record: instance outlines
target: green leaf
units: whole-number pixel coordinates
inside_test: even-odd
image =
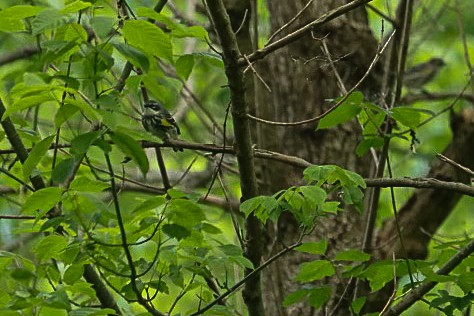
[[[379,136],[374,136],[376,137],[364,137],[364,139],[358,144],[356,149],[356,153],[359,157],[363,156],[369,151],[371,147],[375,149],[379,149],[383,147],[384,142],[384,138],[383,138]]]
[[[192,26],[188,27],[177,23],[177,27],[172,30],[171,35],[174,37],[178,38],[191,37],[196,38],[202,40],[206,40],[204,39],[208,38],[208,34],[206,30],[201,26]]]
[[[42,93],[44,94],[40,94],[32,96],[25,97],[20,99],[16,101],[10,106],[7,108],[2,118],[2,120],[3,120],[9,116],[10,114],[39,105],[45,102],[51,101],[55,101],[56,100],[52,94],[48,93]]]
[[[178,224],[187,228],[192,228],[206,219],[203,211],[199,205],[195,202],[183,199],[172,199],[169,206],[168,217],[173,223]]]
[[[309,282],[322,279],[322,278],[327,277],[334,275],[335,271],[334,267],[333,267],[332,263],[326,260],[316,260],[311,262],[306,262],[302,264],[299,272],[295,278],[295,280],[302,282]]]
[[[413,129],[415,128],[420,124],[421,120],[421,113],[417,109],[404,107],[397,107],[393,109],[392,110],[392,118],[396,120],[398,122],[408,127]]]
[[[68,104],[72,105],[76,107],[80,110],[87,116],[91,119],[94,120],[101,120],[99,113],[88,104],[81,99],[78,99],[66,98],[64,102],[64,104]]]
[[[327,301],[328,302],[331,297],[332,292],[330,287],[326,286],[322,287],[315,288],[310,290],[310,293],[308,299],[308,304],[317,309],[324,305]]]
[[[100,131],[92,131],[94,132],[89,132],[82,134],[79,135],[72,140],[71,143],[70,153],[75,156],[78,157],[82,156],[82,155],[86,154],[90,147],[100,135]]]
[[[50,260],[52,257],[57,259],[60,257],[60,253],[67,247],[68,243],[66,237],[52,234],[41,239],[38,243],[33,249],[34,253],[35,253],[39,260]]]
[[[114,144],[118,146],[121,151],[127,156],[133,159],[138,165],[143,175],[147,173],[149,168],[149,164],[148,159],[143,149],[139,143],[133,138],[127,135],[116,131],[109,134]]]
[[[173,62],[172,53],[172,44],[169,35],[165,34],[161,29],[149,22],[141,20],[127,20],[124,24],[122,31],[124,37],[128,44],[140,49],[145,52],[153,55],[159,58],[163,58]]]
[[[181,55],[176,62],[176,69],[177,73],[180,77],[184,79],[188,79],[191,73],[194,66],[194,56],[192,55]]]
[[[71,191],[72,190],[86,192],[100,192],[108,188],[109,188],[109,184],[107,183],[89,179],[90,178],[82,176],[80,177],[76,177],[72,182],[70,186]]]
[[[75,283],[76,281],[80,280],[84,272],[84,265],[82,264],[71,264],[66,270],[63,277],[63,281],[67,284],[71,285]]]
[[[300,289],[293,292],[286,296],[283,302],[283,306],[286,307],[288,307],[303,300],[309,295],[310,291],[309,289]]]
[[[40,34],[44,31],[48,29],[52,29],[62,25],[66,23],[66,22],[62,14],[58,10],[54,9],[47,9],[39,13],[38,13],[31,23],[32,31],[32,35],[35,36]]]
[[[52,208],[60,201],[62,196],[63,190],[58,187],[48,187],[34,192],[31,196],[28,197],[23,206],[22,209],[23,212],[32,212],[37,210],[41,210],[45,212],[49,211]]]
[[[141,68],[143,71],[148,72],[150,66],[148,57],[140,50],[137,49],[131,46],[121,43],[115,43],[117,44],[113,44],[113,45],[121,55],[122,55],[131,63],[135,66]]]
[[[296,248],[294,249],[301,252],[304,252],[314,254],[321,255],[325,254],[327,247],[327,241],[323,239],[324,240],[322,240],[318,242],[308,242],[304,243]]]
[[[275,210],[278,209],[278,204],[274,197],[264,196],[257,196],[259,197],[252,198],[245,201],[240,205],[240,209],[245,215],[247,217],[253,212],[256,217],[260,219],[264,224],[268,218],[272,216]]]
[[[354,261],[363,262],[370,260],[370,255],[364,252],[359,250],[351,249],[352,250],[347,250],[338,252],[334,260],[347,261],[349,261],[356,262]]]
[[[41,300],[42,300],[42,305],[50,307],[57,309],[60,309],[71,310],[71,305],[64,286],[64,285],[59,284],[56,288],[54,292],[46,293],[41,293],[36,297]]]
[[[158,207],[164,204],[166,200],[165,196],[157,196],[146,200],[136,207],[133,211],[134,213],[137,212],[144,212]]]
[[[52,135],[43,139],[37,144],[35,146],[29,154],[26,160],[23,164],[22,168],[23,174],[23,178],[24,180],[28,179],[31,174],[33,170],[45,155],[49,148],[52,142],[56,135]]]
[[[63,8],[61,11],[62,14],[67,14],[77,12],[81,10],[85,9],[91,6],[92,4],[88,2],[78,1],[74,1]]]
[[[357,315],[359,315],[360,312],[365,304],[365,303],[367,299],[366,297],[359,297],[352,301],[351,306],[352,311]]]
[[[70,104],[63,104],[58,110],[55,115],[54,120],[55,128],[59,128],[62,124],[79,111],[79,108]]]
[[[6,8],[0,11],[0,31],[7,32],[25,31],[25,25],[22,19],[33,16],[42,11],[44,8],[39,6],[19,5]]]
[[[363,95],[359,92],[354,92],[341,104],[334,110],[320,120],[316,130],[329,128],[349,121],[358,115],[362,108],[361,104],[363,101]]]
[[[191,233],[188,229],[180,225],[176,224],[166,224],[162,226],[162,231],[167,235],[172,238],[177,238],[175,239],[180,240],[188,237],[192,234]]]
[[[62,183],[71,175],[74,170],[74,166],[76,161],[75,159],[71,157],[72,158],[67,158],[60,161],[55,167],[52,173],[51,177],[53,181],[53,182],[57,184]]]

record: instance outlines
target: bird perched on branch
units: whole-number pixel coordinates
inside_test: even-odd
[[[171,139],[177,139],[178,135],[180,134],[180,130],[176,122],[170,113],[160,104],[156,101],[150,101],[145,102],[144,107],[144,112],[142,116],[142,124],[145,130],[158,137],[166,143]],[[173,147],[174,152],[184,150],[181,148]]]
[[[429,61],[416,65],[412,67],[405,71],[403,80],[403,84],[409,89],[421,89],[424,85],[428,83],[435,78],[441,68],[446,65],[442,58],[431,58]]]

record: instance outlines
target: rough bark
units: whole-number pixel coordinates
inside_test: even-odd
[[[348,90],[362,77],[376,53],[377,43],[368,28],[365,10],[358,9],[331,22],[324,27],[267,57],[258,66],[258,71],[271,89],[271,93],[265,90],[260,82],[256,81],[258,97],[257,115],[268,120],[290,122],[313,117],[321,113],[332,105],[325,100],[342,95],[335,74],[322,50],[322,39],[324,39],[334,62],[338,73]],[[259,147],[297,156],[316,164],[336,164],[368,177],[371,166],[370,159],[357,157],[354,153],[360,134],[360,127],[354,122],[335,129],[315,131],[315,124],[292,127],[258,126],[260,132]],[[312,259],[295,252],[272,265],[264,274],[266,299],[266,315],[312,315],[316,312],[306,305],[298,304],[286,309],[282,307],[281,303],[285,296],[301,285],[291,281],[298,270],[299,263]],[[340,249],[355,248],[359,247],[363,230],[363,217],[351,207],[338,215],[321,220],[310,239],[315,240],[327,239],[329,243],[329,255]],[[293,185],[301,184],[302,173],[300,169],[293,168],[279,162],[265,162],[260,168],[265,185],[264,190],[270,194]],[[276,226],[268,227],[268,245],[274,245],[268,251],[268,256],[280,250],[283,245],[288,245],[295,241],[300,232],[297,223],[288,215],[284,215]],[[272,32],[288,21],[301,10],[307,1],[280,2],[282,1],[268,1],[268,7]],[[340,5],[346,1],[315,1],[289,30],[285,31],[282,35]],[[362,89],[367,95],[375,94],[379,88],[377,77],[372,74],[363,84]],[[337,292],[341,294],[346,284],[336,284]],[[339,299],[338,294],[334,293],[331,306]],[[340,308],[347,314],[347,304],[341,304]]]

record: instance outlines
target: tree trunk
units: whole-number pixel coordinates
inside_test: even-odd
[[[333,104],[325,100],[343,95],[336,76],[341,78],[347,91],[360,80],[376,54],[377,44],[368,27],[366,13],[362,8],[339,18],[317,31],[266,57],[264,61],[259,63],[257,69],[272,91],[268,92],[260,81],[255,81],[257,96],[256,115],[267,120],[286,122],[298,121],[314,117],[322,113]],[[369,176],[372,161],[366,157],[360,158],[355,155],[355,149],[360,139],[361,129],[355,121],[334,129],[315,131],[315,123],[291,127],[279,127],[268,125],[258,125],[258,147],[300,157],[318,165],[335,164],[365,176]],[[292,281],[301,263],[313,258],[294,252],[271,265],[264,273],[263,278],[267,315],[311,315],[315,314],[311,307],[303,304],[297,304],[286,309],[280,304],[286,296],[301,285]],[[328,239],[329,256],[337,250],[360,247],[363,230],[363,216],[351,207],[344,212],[320,221],[309,240]],[[294,185],[301,184],[302,170],[277,162],[265,161],[260,167],[265,185],[261,187],[262,193],[271,194]],[[298,225],[289,214],[284,214],[278,224],[268,228],[268,256],[295,242],[300,234]],[[285,2],[272,0],[267,2],[270,15],[271,33],[295,16],[308,1],[304,0]],[[290,28],[281,33],[286,34],[332,9],[345,3],[345,1],[315,1]],[[365,94],[371,95],[379,91],[379,82],[374,75],[370,75],[361,87]],[[347,283],[336,284],[337,292],[327,309],[331,311]],[[347,303],[338,305],[342,315],[348,315]],[[323,40],[330,52],[330,59],[323,52]],[[334,64],[337,74],[331,65],[331,60]]]

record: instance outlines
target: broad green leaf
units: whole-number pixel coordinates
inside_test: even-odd
[[[381,149],[384,143],[384,139],[383,138],[379,136],[374,136],[376,137],[364,137],[364,139],[358,144],[356,149],[356,153],[359,157],[363,156],[369,151],[371,147],[375,149]]]
[[[63,277],[63,281],[67,284],[71,285],[75,283],[76,281],[80,280],[84,272],[84,265],[82,264],[71,264],[66,270]]]
[[[368,254],[364,252],[359,250],[351,249],[352,250],[347,250],[338,252],[334,260],[360,262],[368,261],[369,260],[371,256]]]
[[[317,127],[317,130],[322,129],[329,128],[349,121],[358,115],[362,108],[361,104],[363,101],[363,95],[359,92],[354,92],[341,104],[334,110],[320,120]]]
[[[61,11],[62,14],[74,13],[87,8],[91,6],[92,4],[88,2],[79,1],[75,1],[65,6]]]
[[[302,186],[298,188],[300,189],[299,190],[304,197],[304,198],[309,204],[309,208],[315,209],[323,204],[327,196],[326,192],[322,189],[320,187],[314,186]]]
[[[328,286],[324,286],[322,287],[314,288],[310,290],[310,293],[308,298],[307,301],[309,305],[317,309],[324,305],[331,297],[332,291],[330,287]]]
[[[47,293],[41,293],[36,297],[43,301],[42,302],[41,305],[57,309],[60,309],[71,310],[71,305],[67,294],[64,285],[59,284],[55,289],[53,292]]]
[[[194,66],[194,56],[192,55],[182,55],[177,59],[176,64],[176,69],[177,73],[180,77],[184,79],[188,79],[191,73]]]
[[[365,303],[367,299],[366,297],[359,297],[352,301],[351,306],[352,311],[357,315],[359,315],[360,312],[365,304]]]
[[[164,224],[166,225],[162,225],[162,231],[167,235],[172,238],[177,238],[175,239],[180,240],[188,237],[191,235],[190,231],[186,228],[180,225],[176,224]]]
[[[171,35],[174,37],[178,38],[191,37],[196,38],[202,40],[206,40],[204,39],[208,38],[208,34],[206,30],[201,26],[189,26],[189,27],[179,24],[178,23],[177,27],[172,30]]]
[[[242,249],[239,247],[235,245],[231,244],[225,244],[227,245],[222,245],[218,246],[219,249],[223,251],[226,255],[231,256],[235,256],[242,255]]]
[[[148,171],[149,165],[148,159],[143,149],[139,143],[133,138],[127,135],[120,132],[115,131],[115,132],[110,133],[110,137],[114,143],[114,144],[118,146],[121,151],[127,156],[133,159],[138,165],[141,171],[145,176]]]
[[[41,210],[45,212],[49,211],[52,208],[60,201],[62,196],[63,190],[58,187],[48,187],[34,192],[31,196],[28,197],[23,206],[22,209],[23,212],[32,212],[37,210]]]
[[[29,178],[33,170],[45,155],[49,148],[55,136],[56,135],[52,135],[47,137],[42,140],[37,144],[35,146],[29,154],[27,158],[22,167],[23,171],[23,177],[25,180]]]
[[[13,113],[29,108],[39,105],[45,102],[51,101],[55,101],[56,100],[52,94],[50,93],[45,93],[41,94],[25,97],[15,101],[12,105],[7,108],[2,118],[2,120],[3,120],[8,117],[11,113]]]
[[[71,145],[70,152],[72,155],[79,156],[86,154],[90,147],[100,135],[100,131],[92,131],[94,132],[89,132],[79,135],[76,137],[71,141]]]
[[[136,207],[133,211],[134,213],[137,212],[144,212],[158,207],[162,205],[166,202],[166,200],[165,196],[157,196],[146,200]]]
[[[157,243],[155,241],[151,240],[148,241],[143,243],[144,238],[142,237],[137,240],[138,244],[131,247],[130,246],[130,251],[134,261],[138,261],[141,259],[145,260],[147,262],[151,262],[153,261],[157,251],[158,247]]]
[[[256,217],[260,219],[264,224],[268,218],[272,217],[274,211],[278,208],[278,204],[275,198],[267,196],[259,196],[245,201],[240,205],[240,209],[245,215],[247,217],[253,212]]]
[[[33,16],[42,11],[44,8],[39,6],[19,5],[6,8],[0,11],[0,31],[7,32],[12,32],[21,31],[25,30],[25,25],[22,19]]]
[[[66,23],[63,15],[58,10],[54,9],[47,9],[37,14],[35,18],[31,22],[32,31],[32,35],[35,36],[40,34],[44,31],[48,29],[52,29],[62,25]]]
[[[316,260],[311,262],[306,262],[301,264],[299,272],[295,278],[295,280],[302,282],[309,282],[322,279],[322,278],[327,277],[334,275],[335,271],[334,267],[333,267],[332,263],[326,260]]]
[[[87,116],[91,119],[94,120],[101,120],[101,117],[97,111],[88,104],[81,99],[78,99],[66,98],[64,102],[64,104],[68,104],[72,105],[76,107],[80,110]]]
[[[293,292],[286,296],[283,302],[283,306],[285,307],[289,307],[289,306],[304,300],[309,295],[310,291],[309,289],[300,289]]]
[[[371,265],[361,274],[369,280],[369,284],[372,292],[380,290],[387,282],[391,281],[395,277],[393,263],[387,261],[383,262],[377,262]]]
[[[169,35],[165,34],[161,29],[149,22],[141,20],[127,20],[124,24],[122,31],[124,37],[128,44],[140,49],[145,52],[153,55],[159,58],[163,58],[173,62],[172,51],[172,44]]]
[[[131,63],[135,66],[141,68],[143,71],[148,72],[149,66],[150,66],[148,57],[140,50],[137,49],[132,46],[127,45],[122,43],[115,43],[117,44],[113,44],[113,45],[121,55],[122,55]]]
[[[308,242],[304,243],[296,248],[294,249],[301,252],[304,252],[314,254],[321,255],[325,254],[327,247],[327,241],[323,239],[324,240],[322,240],[318,242]]]
[[[113,309],[109,309],[88,307],[79,307],[72,310],[68,313],[68,316],[105,316],[116,313]],[[75,284],[74,289],[78,288]]]
[[[60,253],[67,247],[68,243],[66,237],[54,234],[52,235],[46,236],[41,239],[33,249],[34,253],[35,253],[39,260],[50,260],[52,257],[57,259],[60,257]]]
[[[67,158],[62,160],[57,164],[53,170],[51,177],[53,181],[53,182],[57,184],[62,183],[73,173],[76,160],[72,156],[71,158]]]
[[[200,206],[196,203],[188,200],[182,199],[172,199],[168,207],[168,217],[170,221],[176,224],[183,226],[187,228],[192,228],[206,219],[203,211]]]
[[[410,128],[415,128],[420,124],[421,120],[421,112],[416,109],[412,108],[404,107],[398,107],[393,109],[392,110],[392,118],[396,120],[398,122]]]
[[[104,182],[101,182],[96,180],[92,180],[84,176],[79,176],[81,177],[76,177],[72,182],[69,189],[82,192],[100,192],[108,188],[109,188],[109,184]]]

